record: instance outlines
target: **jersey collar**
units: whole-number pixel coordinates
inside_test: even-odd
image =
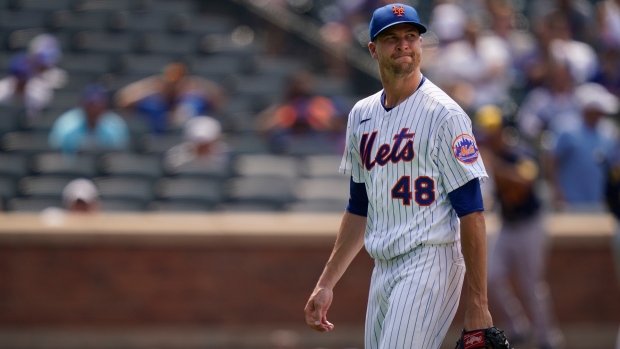
[[[380,101],[383,108],[386,112],[391,111],[394,107],[387,108],[385,105],[385,90],[383,90],[381,94]],[[426,80],[425,76],[422,76],[422,78],[414,93],[418,91],[425,81]]]

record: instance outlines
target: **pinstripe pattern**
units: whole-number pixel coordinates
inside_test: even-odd
[[[439,348],[456,312],[464,278],[465,268],[459,244],[453,243],[444,245],[420,245],[407,254],[390,260],[376,260],[371,284],[366,322],[365,349],[434,349]]]
[[[339,171],[349,173],[356,183],[365,183],[369,203],[364,247],[376,261],[371,284],[366,323],[366,349],[434,349],[439,348],[458,306],[465,268],[460,251],[460,225],[459,220],[449,201],[448,193],[475,178],[486,178],[487,174],[480,157],[460,146],[452,147],[464,139],[473,141],[471,121],[462,109],[440,89],[427,79],[418,90],[393,109],[386,111],[381,104],[382,91],[358,102],[350,113],[347,131],[347,146]],[[411,145],[405,142],[413,141],[414,159],[403,155],[404,148]],[[435,188],[433,193],[413,183],[424,183]],[[474,154],[471,158],[457,157],[455,148],[462,154]],[[406,200],[407,188],[413,193],[410,201]],[[417,188],[422,194],[418,197],[414,192]],[[410,184],[409,189],[403,183]]]
[[[347,147],[339,171],[351,174],[354,182],[365,183],[369,201],[368,218],[365,240],[366,248],[373,258],[390,259],[406,253],[419,244],[443,244],[460,240],[458,218],[450,204],[447,194],[474,178],[487,178],[481,158],[472,164],[461,163],[453,154],[452,143],[459,135],[466,134],[473,138],[470,118],[454,101],[427,79],[419,89],[401,104],[386,113],[380,101],[382,91],[357,103],[350,113],[347,132]],[[363,135],[377,131],[376,140],[369,152],[373,160],[382,144],[393,145],[393,137],[404,128],[415,134],[413,139],[415,155],[413,161],[388,162],[385,166],[376,165],[370,170],[365,169],[360,152],[360,142]],[[412,181],[421,176],[427,176],[434,181],[436,199],[428,206],[421,206],[415,203],[405,207],[402,201],[392,198],[391,190],[402,176],[410,176]]]

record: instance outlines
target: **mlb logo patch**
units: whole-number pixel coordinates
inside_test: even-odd
[[[477,347],[483,346],[485,342],[484,339],[484,335],[483,331],[476,331],[478,332],[474,332],[468,333],[463,335],[463,343],[464,349],[479,348]]]
[[[479,156],[479,151],[477,147],[476,143],[473,137],[467,134],[462,134],[457,136],[453,142],[452,148],[454,156],[460,161],[466,164],[472,164],[476,162]]]

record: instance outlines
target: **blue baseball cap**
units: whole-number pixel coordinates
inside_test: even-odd
[[[420,23],[419,17],[417,12],[413,7],[398,3],[397,3],[384,6],[375,10],[370,23],[370,37],[372,42],[378,34],[385,29],[393,25],[403,23],[408,23],[414,25],[418,30],[420,34],[425,33],[428,29]]]

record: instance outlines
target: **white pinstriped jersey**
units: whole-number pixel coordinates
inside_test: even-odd
[[[374,259],[389,259],[404,254],[421,244],[442,244],[460,240],[459,220],[449,201],[448,193],[475,178],[486,178],[487,174],[473,137],[470,119],[458,104],[426,78],[419,89],[397,106],[387,112],[383,107],[381,101],[383,90],[360,101],[355,105],[349,115],[347,131],[347,144],[340,167],[340,173],[351,173],[353,181],[365,184],[369,202],[365,240],[366,249]]]

